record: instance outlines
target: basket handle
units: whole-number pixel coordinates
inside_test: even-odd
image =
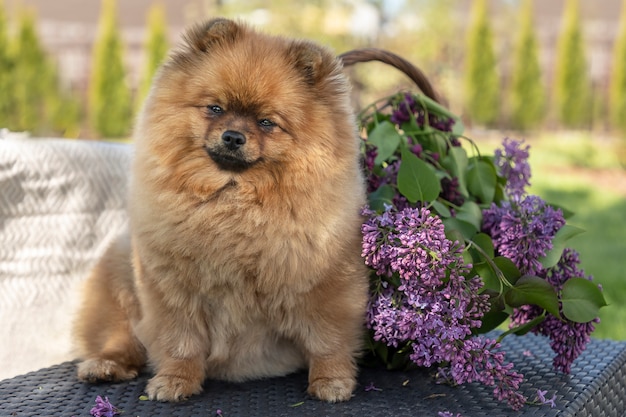
[[[441,104],[441,102],[431,83],[423,72],[409,61],[393,53],[386,50],[375,48],[362,48],[348,51],[338,56],[343,63],[345,67],[362,62],[379,61],[394,67],[407,75],[426,96]]]

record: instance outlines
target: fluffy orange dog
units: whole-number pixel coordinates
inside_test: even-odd
[[[285,374],[309,367],[309,394],[330,402],[348,400],[355,387],[355,358],[360,351],[367,292],[367,273],[360,256],[360,208],[364,203],[364,185],[359,160],[359,142],[349,100],[349,89],[340,63],[330,51],[312,43],[260,34],[240,23],[218,18],[187,31],[184,44],[160,69],[136,129],[135,152],[130,195],[130,231],[109,249],[90,277],[75,329],[83,360],[78,366],[78,378],[89,382],[132,379],[147,362],[156,370],[145,391],[152,400],[178,401],[199,392],[206,377],[237,381]]]

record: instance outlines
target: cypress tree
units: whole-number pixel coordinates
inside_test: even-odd
[[[123,46],[116,19],[116,5],[115,0],[103,0],[97,36],[93,54],[89,96],[89,108],[92,127],[96,133],[104,137],[123,137],[129,134],[132,122],[132,107],[130,91],[126,83],[126,73],[123,62]]]
[[[559,120],[565,127],[581,127],[589,124],[591,117],[590,87],[588,78],[584,44],[581,27],[581,23],[578,0],[566,0],[562,26],[557,45],[557,58],[554,83],[554,100]]]
[[[12,101],[13,93],[12,88],[13,62],[9,50],[9,43],[7,21],[3,1],[0,0],[0,128],[8,128],[10,124],[10,119],[12,115]]]
[[[49,70],[50,77],[55,86],[53,93],[49,95],[49,99],[46,108],[49,119],[49,129],[56,134],[60,134],[64,137],[72,138],[79,137],[81,121],[83,115],[81,110],[83,106],[81,101],[77,93],[60,85],[57,66],[50,63]]]
[[[513,127],[524,130],[535,127],[541,122],[544,116],[546,98],[541,78],[541,69],[538,57],[538,44],[534,30],[532,0],[524,0],[521,12],[519,33],[514,53],[514,63],[511,76],[511,120]]]
[[[147,37],[145,45],[145,60],[142,77],[138,88],[137,97],[137,101],[138,107],[142,104],[149,91],[152,81],[153,76],[165,57],[169,48],[167,36],[167,27],[165,15],[165,10],[162,4],[156,4],[151,7],[148,17],[148,28]]]
[[[467,37],[468,38],[465,74],[465,95],[466,109],[471,119],[478,124],[489,126],[496,123],[499,113],[499,80],[496,65],[496,59],[493,46],[493,36],[489,21],[488,5],[486,0],[475,0],[473,4],[471,21]]]
[[[626,135],[626,1],[623,1],[620,19],[619,31],[613,49],[612,68],[611,73],[609,93],[609,106],[612,125]]]
[[[49,62],[41,45],[36,31],[34,14],[30,12],[22,12],[17,36],[13,45],[14,66],[13,77],[13,118],[10,126],[11,130],[27,131],[38,133],[45,129],[49,119],[46,106],[53,91],[55,82],[51,77]]]

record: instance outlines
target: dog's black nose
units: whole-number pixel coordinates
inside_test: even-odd
[[[246,143],[246,139],[245,135],[237,131],[227,130],[222,135],[222,140],[224,144],[229,150],[234,151],[242,147]]]

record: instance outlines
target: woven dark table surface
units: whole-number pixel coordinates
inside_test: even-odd
[[[556,393],[556,407],[526,405],[522,411],[515,412],[493,399],[491,389],[478,384],[471,384],[455,387],[435,384],[426,370],[403,372],[393,372],[380,369],[362,368],[359,377],[359,385],[351,401],[338,404],[327,404],[310,398],[305,394],[307,379],[305,372],[285,377],[235,384],[207,380],[202,394],[181,403],[173,404],[140,400],[150,374],[142,374],[137,380],[124,383],[108,383],[89,385],[77,381],[75,374],[75,363],[69,362],[10,379],[0,381],[0,416],[89,416],[96,396],[107,396],[113,405],[123,410],[122,416],[134,417],[171,416],[215,416],[219,408],[224,416],[347,416],[363,417],[370,416],[436,416],[439,411],[461,413],[464,417],[531,416],[579,416],[626,417],[626,343],[594,339],[575,363],[569,376],[553,371],[551,350],[547,339],[532,335],[521,337],[509,337],[504,340],[503,346],[509,360],[515,363],[517,371],[524,374],[523,393],[533,400],[538,389],[547,390],[548,399]],[[380,390],[364,390],[371,383]]]

